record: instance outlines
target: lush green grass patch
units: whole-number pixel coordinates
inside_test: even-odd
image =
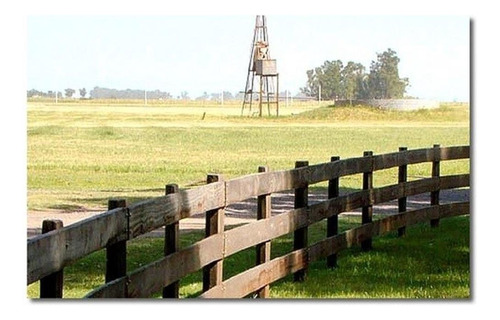
[[[429,147],[436,143],[446,146],[469,144],[469,127],[407,127],[403,129],[395,127],[368,127],[346,128],[286,126],[265,127],[179,128],[149,127],[139,128],[94,127],[90,128],[75,127],[48,126],[28,129],[28,208],[39,210],[50,209],[53,205],[64,204],[85,207],[105,207],[107,198],[120,197],[135,199],[161,195],[163,186],[169,183],[177,183],[183,188],[202,183],[208,173],[222,173],[228,178],[256,172],[259,165],[267,165],[276,170],[293,168],[295,160],[308,160],[311,164],[325,162],[333,155],[339,155],[343,158],[358,157],[366,150],[372,150],[377,154],[397,151],[399,146],[406,146],[411,149]],[[397,174],[391,171],[376,174],[375,179],[384,185],[397,182]],[[409,166],[409,176],[428,176],[431,170],[424,165]],[[468,172],[468,162],[462,162],[448,170],[449,166],[443,163],[442,173],[459,171]],[[341,180],[342,187],[359,189],[360,180],[348,177]]]

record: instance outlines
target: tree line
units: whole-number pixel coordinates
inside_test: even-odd
[[[87,98],[87,92],[85,88],[79,89],[80,99],[144,99],[145,98],[153,100],[164,100],[175,99],[169,92],[166,92],[158,90],[151,90],[129,89],[123,90],[100,87],[94,87],[89,93],[89,97]],[[238,94],[235,96],[230,92],[224,91],[221,93],[213,93],[209,94],[205,92],[200,96],[194,99],[197,100],[232,100],[240,98],[243,99]],[[51,91],[45,92],[33,89],[27,91],[27,98],[34,98],[40,97],[47,98],[56,98],[56,91]],[[69,98],[74,98],[76,91],[70,88],[64,89],[64,97]],[[182,91],[176,99],[185,100],[192,100],[187,91]],[[63,98],[63,92],[57,91],[57,98]]]
[[[400,61],[395,51],[390,48],[382,53],[377,53],[377,57],[376,61],[372,61],[368,73],[362,64],[351,61],[344,65],[342,60],[326,61],[320,66],[306,72],[307,78],[307,82],[305,87],[301,88],[301,92],[307,96],[314,97],[319,97],[324,100],[349,100],[378,99],[392,99],[403,98],[404,94],[409,83],[408,78],[399,78],[398,65]]]
[[[171,99],[172,97],[170,93],[158,90],[148,91],[132,89],[121,90],[97,87],[94,87],[89,93],[89,99],[142,99],[146,96],[151,99]],[[27,98],[34,98],[39,97],[56,98],[56,91],[51,91],[45,92],[33,89],[27,91]],[[64,89],[64,96],[67,98],[73,98],[76,91],[71,88]],[[79,89],[80,99],[87,99],[87,90],[84,88]],[[63,97],[63,93],[58,91],[57,95],[58,99]]]
[[[300,89],[301,94],[307,97],[325,100],[354,100],[377,99],[392,99],[403,98],[409,83],[408,78],[400,78],[398,69],[399,59],[396,52],[390,48],[382,53],[377,53],[377,59],[372,61],[368,73],[362,64],[351,61],[345,64],[340,60],[325,61],[322,66],[306,71],[307,79],[306,86]],[[164,100],[175,99],[170,93],[158,90],[149,91],[134,89],[119,90],[95,86],[89,93],[89,99],[149,99]],[[205,92],[194,100],[225,100],[244,99],[241,92],[234,95],[227,91],[209,94]],[[28,98],[45,97],[56,98],[56,91],[42,92],[31,88],[27,93]],[[73,98],[76,91],[68,87],[64,92],[66,98]],[[183,100],[191,100],[188,92],[184,91],[176,98]],[[87,89],[79,89],[80,99],[87,99]],[[62,92],[57,92],[57,98],[62,98]],[[282,97],[287,93],[279,93]]]

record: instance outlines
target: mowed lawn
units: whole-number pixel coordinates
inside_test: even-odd
[[[280,117],[239,117],[239,105],[221,107],[96,105],[71,104],[46,105],[28,102],[27,114],[28,118],[28,210],[60,209],[69,211],[105,207],[108,198],[123,197],[132,202],[143,198],[161,195],[165,184],[175,183],[184,188],[204,183],[207,173],[222,173],[228,178],[256,172],[259,165],[269,165],[273,171],[292,168],[296,160],[308,160],[311,164],[325,162],[335,155],[345,158],[361,156],[366,149],[378,154],[397,151],[401,145],[411,149],[432,147],[434,143],[444,146],[469,145],[469,106],[446,106],[433,111],[394,112],[356,107],[351,108],[306,106],[298,107]],[[469,172],[469,161],[455,161],[442,167],[442,174],[462,173]],[[385,184],[397,181],[397,171],[388,170],[375,176],[375,183]],[[429,176],[431,167],[424,165],[409,167],[409,177]],[[359,188],[361,184],[359,177],[341,178],[341,187]]]

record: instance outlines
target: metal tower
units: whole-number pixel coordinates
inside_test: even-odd
[[[241,115],[245,114],[252,115],[257,114],[262,117],[263,100],[265,97],[267,103],[268,115],[271,115],[271,105],[276,105],[276,115],[279,116],[279,74],[277,73],[276,60],[271,59],[269,49],[269,45],[266,21],[265,16],[256,15],[256,20],[253,39],[251,47],[251,51],[243,102],[242,106]],[[254,99],[258,99],[258,111],[252,113],[252,104]],[[256,77],[258,81],[257,91],[254,91]]]

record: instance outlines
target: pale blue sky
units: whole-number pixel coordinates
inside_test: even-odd
[[[233,94],[244,89],[256,15],[195,15],[191,16],[147,15],[30,15],[27,19],[27,87],[45,91],[86,88],[88,92],[96,86],[120,89],[142,89],[167,91],[176,97],[182,91],[187,91],[192,99],[206,92],[229,91]],[[266,15],[267,19],[271,56],[276,59],[280,76],[280,89],[296,93],[307,83],[306,70],[319,66],[326,60],[336,60],[360,62],[368,69],[372,60],[376,60],[376,54],[390,48],[396,51],[401,60],[399,66],[400,76],[409,78],[411,86],[407,91],[408,95],[444,101],[469,101],[470,45],[470,18],[466,16],[431,16],[375,15],[371,16],[309,15]]]

